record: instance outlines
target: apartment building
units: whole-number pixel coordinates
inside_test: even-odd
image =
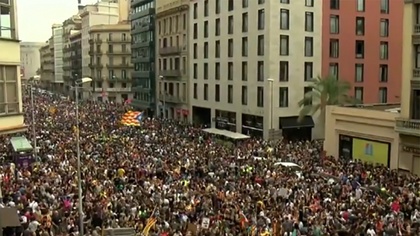
[[[72,52],[76,46],[76,51],[80,51],[77,45],[81,43],[77,39],[81,37],[80,28],[81,30],[81,17],[78,15],[74,15],[63,22],[63,36],[62,34],[63,42],[63,72],[64,92],[67,96],[71,94],[70,90],[70,86],[72,86],[74,81],[74,75],[72,71],[73,65],[72,56]],[[76,34],[80,36],[80,37],[76,37],[76,40],[72,36]],[[83,74],[80,70],[77,74]],[[74,44],[71,43],[76,41],[77,42]],[[79,61],[74,62],[78,63]],[[80,64],[81,67],[81,61]]]
[[[158,43],[156,43],[156,54],[157,59],[156,66],[156,74],[157,94],[159,101],[158,115],[162,117],[173,119],[178,119],[188,121],[189,112],[188,101],[188,71],[189,67],[188,60],[188,36],[189,0],[168,0],[166,1],[160,1],[156,2],[156,19]]]
[[[402,61],[402,81],[401,104],[401,109],[400,118],[397,118],[395,131],[400,134],[400,159],[409,160],[408,163],[412,163],[412,172],[420,175],[420,96],[420,1],[416,0],[405,0],[403,13],[404,12],[402,25],[403,31],[403,37],[402,50],[403,54]]]
[[[131,22],[132,54],[132,61],[134,65],[134,70],[132,73],[132,90],[135,95],[131,104],[138,109],[146,112],[149,116],[155,114],[156,106],[157,103],[156,98],[155,63],[155,2],[152,0],[132,0],[131,5],[131,13],[130,18]]]
[[[106,24],[114,24],[118,23],[119,19],[119,4],[111,1],[100,1],[95,4],[91,5],[86,5],[80,14],[81,19],[82,47],[82,76],[89,76],[91,71],[89,67],[90,60],[89,49],[90,51],[89,37],[89,33],[90,27],[97,25]]]
[[[131,61],[131,42],[130,31],[131,27],[128,21],[113,25],[100,25],[92,26],[89,31],[89,37],[90,49],[89,53],[90,57],[90,61],[89,65],[90,71],[89,77],[93,78],[92,87],[92,98],[95,100],[122,103],[128,100],[132,100],[133,96],[131,89],[131,81],[130,77],[133,67]]]
[[[24,80],[28,80],[33,77],[39,72],[40,66],[40,58],[39,49],[45,44],[41,42],[21,42],[20,45],[21,71],[22,71],[21,75],[21,79]]]
[[[63,39],[63,25],[61,24],[54,24],[52,27],[52,34],[53,50],[54,70],[53,79],[51,82],[51,90],[57,92],[63,92],[64,88],[63,71],[63,46],[64,48]]]
[[[51,37],[45,44],[45,45],[40,48],[41,75],[40,84],[44,89],[52,90],[52,83],[54,79],[54,50],[53,37]]]
[[[70,74],[71,75],[69,80],[65,83],[65,90],[67,95],[71,95],[71,98],[75,98],[76,95],[74,89],[70,88],[75,85],[75,80],[80,79],[82,74],[82,48],[81,50],[82,39],[81,32],[77,31],[75,31],[70,35],[68,36],[69,42],[68,49],[70,56],[66,57],[69,62],[66,62],[67,65],[69,65],[69,70],[68,74]],[[86,94],[83,92],[79,93],[79,99],[82,99],[82,96]],[[85,95],[89,97],[89,94]]]
[[[402,14],[404,1],[382,0],[375,1],[363,0],[331,0],[326,2],[323,7],[323,49],[323,55],[322,76],[330,75],[349,82],[353,85],[353,96],[364,103],[370,104],[375,103],[394,103],[400,101],[401,87],[401,65],[402,55],[401,51],[402,39]]]
[[[299,112],[298,102],[308,90],[308,80],[321,73],[321,31],[322,1],[297,1],[281,0],[277,1],[223,0],[207,1],[209,0],[190,2],[190,36],[189,40],[191,77],[189,93],[192,113],[192,120],[197,123],[211,124],[212,127],[269,138],[269,131],[281,130],[283,134],[303,131],[310,137],[315,122],[309,117],[303,122],[297,124],[297,116]]]
[[[16,2],[15,0],[10,0],[8,1],[0,1],[0,14],[2,19],[10,19],[7,21],[0,21],[0,46],[2,53],[0,53],[0,134],[21,132],[26,130],[26,126],[24,123],[21,88],[20,67],[20,46],[18,32]]]

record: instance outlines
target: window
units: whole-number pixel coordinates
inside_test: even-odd
[[[203,69],[203,76],[204,80],[208,80],[209,76],[209,72],[208,63],[204,63],[203,66],[204,66]]]
[[[308,7],[313,7],[314,5],[314,0],[305,0],[305,6]]]
[[[358,82],[363,82],[364,80],[364,64],[355,64],[355,81]]]
[[[414,48],[415,46],[414,55],[415,53],[414,58],[415,56],[414,61],[414,68],[420,68],[420,45],[415,45]]]
[[[362,40],[357,40],[355,46],[355,50],[356,58],[364,58],[364,41]]]
[[[247,8],[249,4],[248,1],[249,0],[242,0],[242,6],[243,8]]]
[[[287,82],[289,79],[289,62],[287,61],[280,61],[279,64],[279,81],[283,82]]]
[[[381,19],[380,26],[380,36],[383,37],[388,37],[389,35],[389,20],[387,19]]]
[[[203,49],[204,47],[204,53],[203,54],[204,58],[208,58],[208,56],[209,52],[208,54],[209,49],[208,42],[205,42],[204,45]]]
[[[339,4],[340,0],[330,0],[330,9],[334,10],[338,10],[340,9],[340,5]]]
[[[264,81],[264,61],[258,61],[257,64],[257,80],[260,81]]]
[[[265,27],[265,13],[264,9],[260,9],[259,11],[258,9],[258,30],[263,30]]]
[[[265,0],[258,0],[258,4],[264,4],[265,2]]]
[[[365,33],[365,18],[363,17],[356,17],[356,35],[364,35]]]
[[[208,100],[208,93],[209,95],[208,90],[208,84],[204,84],[204,90],[203,94],[204,100]]]
[[[198,87],[197,83],[194,83],[193,90],[193,95],[194,99],[197,99],[198,97]]]
[[[305,62],[304,65],[304,81],[311,81],[309,80],[313,79],[313,62]]]
[[[233,85],[228,85],[228,95],[227,102],[231,104],[232,102],[233,104]]]
[[[247,86],[242,86],[241,93],[241,101],[242,105],[246,105],[248,104],[247,102],[248,98],[247,100],[248,95]]]
[[[234,9],[234,0],[228,0],[228,11],[233,11]]]
[[[248,55],[248,39],[247,37],[243,37],[242,40],[242,55],[243,57],[247,57]]]
[[[242,16],[242,32],[248,32],[248,13],[243,13]]]
[[[228,34],[233,34],[234,32],[234,20],[233,16],[229,16],[228,19]]]
[[[221,10],[220,5],[220,0],[216,0],[215,7],[215,14],[220,14],[220,8]]]
[[[193,78],[196,79],[198,78],[198,64],[196,63],[194,63],[193,68]]]
[[[197,39],[198,37],[198,25],[199,24],[195,23],[193,29],[193,39]]]
[[[387,103],[387,89],[386,87],[383,87],[379,88],[379,103]]]
[[[215,21],[215,36],[220,36],[221,29],[220,24],[220,18],[217,18]]]
[[[260,56],[264,56],[264,35],[258,35],[258,44],[257,55]]]
[[[339,64],[337,63],[330,63],[329,66],[329,74],[337,79],[338,79],[339,75]]]
[[[357,98],[357,102],[362,104],[363,102],[363,87],[355,87],[354,90],[354,96],[356,100]]]
[[[215,43],[215,58],[220,58],[220,40],[217,40]]]
[[[280,0],[280,3],[287,4],[291,3],[290,2],[290,0]]]
[[[312,90],[312,87],[304,87],[304,96],[309,93],[312,92],[313,88]],[[304,104],[304,106],[311,105],[312,103],[312,97],[310,100],[306,100]]]
[[[193,18],[196,19],[198,18],[198,3],[194,3],[193,12]]]
[[[380,45],[380,59],[383,60],[387,60],[388,58],[388,42],[381,42]]]
[[[339,34],[339,16],[337,15],[331,15],[330,18],[330,33],[333,34]]]
[[[313,32],[314,25],[313,16],[314,16],[313,12],[306,12],[305,15],[305,31],[308,32]]]
[[[286,56],[289,55],[289,36],[287,35],[280,35],[280,55]]]
[[[0,6],[0,38],[4,38],[15,39],[16,37],[15,31],[14,26],[15,28],[15,23],[11,13],[11,9],[10,4],[8,4],[8,1],[4,2],[8,5],[5,6]],[[3,0],[4,1],[0,1],[0,3],[5,1]]]
[[[360,12],[364,12],[365,10],[365,0],[357,0],[357,11]]]
[[[257,106],[260,107],[264,107],[264,88],[262,86],[258,86],[257,89]]]
[[[220,64],[221,63],[217,62],[215,64],[215,80],[220,80]]]
[[[313,55],[313,37],[305,37],[305,54],[304,52],[305,57],[312,57]]]
[[[221,85],[217,84],[215,86],[215,100],[216,102],[220,102],[220,86]]]
[[[233,80],[233,75],[234,77],[233,73],[234,71],[233,62],[228,62],[228,80]]]
[[[288,98],[289,98],[288,87],[280,87],[279,90],[279,107],[288,107],[288,101],[289,103]]]
[[[234,51],[233,39],[228,39],[228,57],[233,57]]]
[[[209,14],[209,4],[208,0],[204,0],[204,17],[207,17]]]
[[[389,12],[389,0],[381,0],[380,12],[384,14],[388,14]]]
[[[204,35],[204,38],[208,38],[209,34],[208,31],[209,33],[209,25],[208,21],[204,21],[204,31],[203,29],[204,33],[203,31]]]
[[[280,29],[285,30],[289,30],[290,25],[289,10],[285,9],[280,9]]]
[[[18,83],[18,70],[16,66],[6,66],[0,65],[0,114],[7,114],[18,113],[19,111]]]
[[[410,114],[411,119],[418,120],[420,120],[420,90],[418,89],[413,89],[411,93],[411,116]]]
[[[329,50],[329,54],[330,58],[338,58],[339,56],[339,39],[330,39]]]
[[[380,75],[379,80],[381,82],[387,82],[388,80],[388,65],[383,64],[381,65],[380,66],[380,73],[379,77]]]
[[[248,62],[244,61],[242,63],[242,70],[241,68],[242,74],[242,81],[247,81],[248,70],[247,65],[247,63]]]
[[[193,58],[196,59],[198,58],[198,45],[199,44],[195,43],[193,45]]]

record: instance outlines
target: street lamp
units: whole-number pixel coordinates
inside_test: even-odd
[[[32,126],[32,130],[33,148],[33,154],[36,161],[37,158],[37,146],[36,129],[35,120],[34,101],[34,96],[33,92],[34,86],[33,88],[34,79],[32,78],[27,82],[29,82],[28,85],[30,89],[30,94],[31,112]]]
[[[163,118],[166,118],[166,91],[165,87],[164,76],[160,75],[159,77],[163,82],[163,95],[162,99],[163,105]]]
[[[272,78],[268,78],[267,80],[269,83],[271,96],[270,97],[270,128],[272,131],[273,127],[273,84],[274,80]]]
[[[79,124],[79,88],[84,84],[92,81],[92,79],[88,77],[84,77],[76,81],[74,87],[72,87],[75,91],[75,96],[76,96],[75,100],[76,112],[76,135],[77,157],[77,164],[78,186],[78,195],[79,197],[78,202],[79,207],[78,209],[79,217],[80,223],[79,221],[80,229],[80,235],[83,236],[84,232],[83,219],[83,208],[82,203],[83,205],[82,196],[82,188],[81,181],[82,183],[81,170],[80,145]]]

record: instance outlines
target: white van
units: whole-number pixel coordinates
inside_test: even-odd
[[[275,168],[276,167],[280,165],[280,166],[293,170],[299,178],[303,178],[302,168],[298,164],[291,162],[278,162],[274,163]]]

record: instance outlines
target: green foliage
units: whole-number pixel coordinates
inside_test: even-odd
[[[310,116],[314,114],[318,111],[324,112],[327,105],[337,105],[354,104],[358,102],[348,94],[351,90],[351,85],[349,82],[340,80],[335,77],[330,76],[323,78],[319,76],[312,79],[309,86],[313,90],[308,92],[304,96],[304,98],[299,101],[298,104],[301,108],[299,116],[300,121],[306,116]]]

